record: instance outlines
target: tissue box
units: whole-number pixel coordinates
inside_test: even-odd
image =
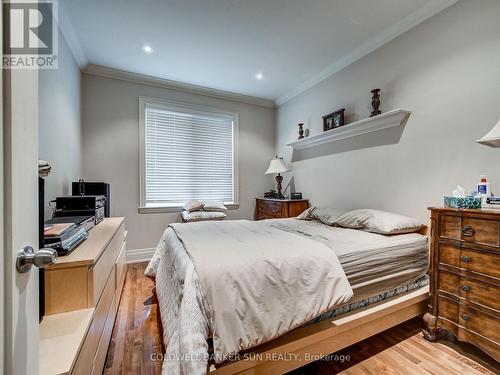
[[[445,196],[444,199],[444,206],[446,207],[457,208],[481,208],[481,198],[479,197],[470,196],[462,197],[457,197]]]

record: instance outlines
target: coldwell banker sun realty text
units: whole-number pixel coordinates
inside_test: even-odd
[[[57,18],[57,0],[2,0],[2,21],[6,27],[4,28],[5,32],[3,36],[3,46],[2,65],[4,69],[56,69],[58,66],[58,43]]]

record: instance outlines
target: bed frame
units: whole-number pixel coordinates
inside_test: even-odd
[[[429,295],[429,287],[425,286],[418,289],[342,315],[307,326],[296,329],[278,338],[257,347],[246,353],[242,354],[240,360],[225,363],[210,373],[210,375],[249,374],[282,374],[300,367],[363,340],[412,318],[423,315],[427,310],[427,306]]]
[[[257,374],[280,375],[306,365],[379,333],[415,317],[424,315],[428,311],[429,285],[422,287],[344,314],[309,325],[295,329],[275,339],[239,354],[241,359],[224,363],[215,367],[211,365],[210,375]],[[423,235],[427,235],[427,228],[425,225],[418,233]]]

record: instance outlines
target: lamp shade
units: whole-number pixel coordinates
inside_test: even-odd
[[[270,163],[269,167],[265,173],[266,174],[276,174],[290,171],[290,170],[285,164],[282,157],[277,157],[273,159],[272,159]]]
[[[497,148],[500,147],[500,119],[495,126],[484,136],[480,139],[477,142],[487,146],[493,147]]]

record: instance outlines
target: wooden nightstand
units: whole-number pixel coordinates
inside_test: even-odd
[[[284,199],[256,198],[256,203],[254,217],[255,220],[271,219],[276,218],[287,218],[296,217],[309,207],[309,201],[306,199],[296,200]]]
[[[443,330],[450,332],[461,341],[466,341],[480,348],[498,361],[500,357],[500,270],[500,212],[484,209],[429,208],[432,213],[430,273],[431,296],[428,313],[424,317],[424,336],[431,341],[436,340],[438,331]]]

